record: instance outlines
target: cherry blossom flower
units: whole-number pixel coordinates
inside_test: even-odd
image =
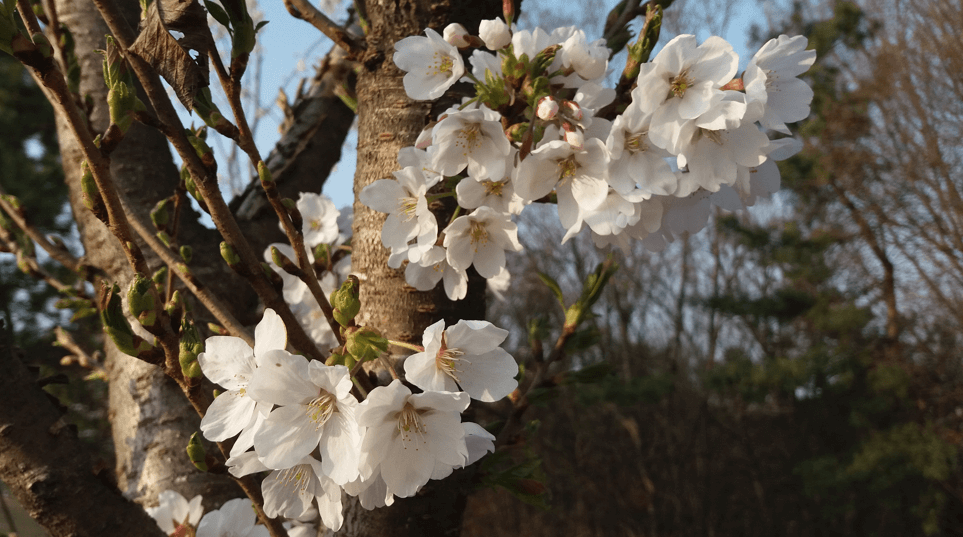
[[[676,178],[665,159],[669,154],[652,143],[648,135],[651,113],[647,114],[642,111],[640,106],[632,103],[623,114],[616,117],[605,145],[610,155],[609,184],[619,192],[625,193],[637,187],[650,194],[659,195],[672,195],[677,187]]]
[[[520,251],[522,247],[517,238],[517,227],[511,220],[509,215],[483,206],[468,215],[456,218],[445,231],[444,246],[447,250],[447,260],[450,265],[459,270],[464,270],[473,265],[480,275],[485,278],[495,277],[506,263],[505,250]]]
[[[641,66],[637,87],[633,92],[633,98],[645,112],[654,112],[650,130],[664,139],[673,140],[677,138],[677,131],[680,120],[694,119],[708,110],[715,96],[721,95],[720,87],[730,81],[736,72],[738,59],[730,44],[714,35],[698,46],[694,35],[680,35],[670,41],[659,53],[654,60]]]
[[[205,341],[205,351],[198,355],[198,362],[204,375],[227,390],[214,399],[201,421],[201,431],[208,440],[221,441],[236,435],[256,421],[256,401],[247,393],[247,389],[257,367],[267,359],[272,352],[283,351],[287,343],[286,329],[280,317],[271,309],[266,309],[262,319],[255,329],[255,346],[252,350],[242,339],[228,336],[213,336]]]
[[[780,35],[778,38],[769,40],[750,60],[743,78],[746,94],[749,100],[765,103],[765,111],[759,121],[762,126],[786,134],[791,134],[786,124],[803,120],[809,116],[813,92],[809,85],[795,77],[805,72],[812,66],[816,58],[816,51],[806,49],[808,42],[804,36],[793,36]]]
[[[464,64],[457,48],[432,29],[425,29],[427,37],[413,36],[405,38],[395,44],[394,62],[402,70],[407,72],[403,80],[406,92],[410,98],[417,100],[432,100],[438,98],[464,74]]]
[[[562,225],[567,229],[577,224],[579,209],[591,210],[599,206],[606,198],[609,187],[606,179],[607,175],[608,157],[604,144],[597,138],[586,139],[584,151],[575,151],[568,143],[558,140],[552,141],[536,149],[519,165],[514,181],[516,193],[525,200],[533,201],[549,194],[553,189],[557,190],[559,215]]]
[[[583,30],[576,30],[562,45],[561,54],[563,67],[574,69],[581,78],[587,80],[596,79],[604,75],[611,52],[603,38],[589,44]]]
[[[250,500],[245,497],[226,501],[219,510],[209,512],[202,518],[196,532],[196,537],[269,537],[270,533],[265,526],[255,525],[256,519],[255,511]]]
[[[465,439],[465,431],[461,424],[460,413],[466,409],[471,400],[466,393],[430,392],[414,394],[396,378],[390,385],[376,387],[359,407],[358,423],[365,428],[362,446],[363,460],[362,475],[371,476],[378,467],[387,487],[387,493],[402,497],[412,497],[430,478],[437,465],[461,466],[465,464],[468,454]]]
[[[178,528],[185,524],[195,528],[203,515],[202,499],[201,495],[194,496],[189,503],[186,498],[176,491],[170,490],[165,490],[158,495],[159,506],[144,509],[155,520],[162,531],[169,535],[175,532]]]
[[[519,369],[511,355],[499,347],[509,332],[484,321],[461,321],[446,330],[443,319],[428,327],[423,336],[424,352],[414,354],[406,359],[404,365],[406,380],[426,391],[451,391],[464,390],[470,397],[486,402],[493,402],[506,396],[517,387],[516,375]]]
[[[324,474],[319,461],[307,455],[290,467],[272,471],[262,482],[262,493],[264,497],[264,511],[271,518],[279,515],[289,518],[301,518],[312,509],[312,502],[316,499],[322,520],[326,526],[337,532],[343,522],[341,498],[341,488]],[[226,463],[230,474],[236,477],[271,470],[261,462],[256,452],[252,451],[231,457]]]
[[[434,288],[438,282],[443,280],[446,293],[450,300],[461,300],[467,295],[468,276],[464,269],[460,270],[453,267],[447,262],[447,252],[445,248],[440,246],[434,246],[423,255],[419,263],[409,263],[405,269],[405,277],[408,284],[420,291],[428,291]]]
[[[287,353],[275,353],[270,356],[271,360],[256,371],[248,389],[252,397],[278,406],[267,417],[254,439],[254,446],[263,464],[269,468],[282,469],[292,466],[316,448],[320,448],[323,473],[340,485],[358,477],[358,449],[361,439],[355,416],[357,402],[350,393],[352,386],[348,369],[343,366],[329,366]]]
[[[424,174],[412,165],[392,174],[397,179],[380,179],[365,187],[360,194],[359,200],[372,209],[389,214],[382,229],[382,243],[393,250],[407,250],[409,241],[416,239],[419,251],[427,249],[435,243],[438,230],[434,215],[429,211],[426,193],[430,186]]]
[[[475,110],[455,111],[451,112],[434,127],[432,134],[433,159],[431,167],[446,176],[452,176],[461,172],[467,166],[469,175],[477,180],[492,179],[501,179],[505,174],[505,160],[511,149],[510,144],[503,131],[498,113],[484,107]]]
[[[303,219],[302,231],[306,247],[309,249],[323,243],[329,244],[335,242],[339,234],[337,219],[340,213],[335,207],[333,201],[325,195],[301,192],[296,205]]]

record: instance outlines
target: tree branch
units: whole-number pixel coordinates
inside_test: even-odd
[[[361,54],[366,48],[363,40],[353,35],[345,29],[336,24],[306,0],[284,0],[284,4],[289,13],[294,17],[309,23],[354,57]]]
[[[101,476],[93,472],[93,465],[85,447],[76,436],[74,428],[65,423],[45,392],[36,385],[25,367],[5,342],[0,342],[0,433],[0,479],[8,485],[30,516],[43,525],[52,536],[99,537],[107,535],[135,535],[147,537],[164,537],[163,533],[141,507],[126,499]]]

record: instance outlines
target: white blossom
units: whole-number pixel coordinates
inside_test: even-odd
[[[503,48],[511,42],[512,34],[508,24],[500,18],[488,20],[481,20],[479,27],[479,36],[485,44],[486,47],[491,50],[498,50]]]
[[[171,490],[165,490],[158,495],[159,506],[145,508],[146,512],[155,520],[162,531],[168,535],[174,533],[177,528],[185,524],[195,528],[203,515],[202,496],[197,494],[189,501],[178,492]]]
[[[395,44],[394,62],[402,70],[407,72],[403,80],[406,92],[410,98],[417,100],[432,100],[438,98],[464,74],[464,64],[457,48],[432,29],[425,29],[426,37],[413,36],[403,39]]]
[[[280,317],[271,309],[266,309],[262,319],[255,329],[255,346],[252,350],[242,339],[229,336],[214,336],[206,340],[204,352],[198,354],[198,362],[204,375],[227,390],[214,399],[201,421],[200,429],[206,438],[213,441],[221,441],[236,435],[255,422],[256,401],[247,394],[247,389],[257,367],[267,359],[272,352],[283,351],[287,343],[286,329]]]
[[[810,86],[796,77],[808,70],[814,63],[817,53],[813,50],[805,50],[808,42],[804,36],[780,36],[769,41],[753,56],[748,65],[743,80],[747,97],[751,101],[756,101],[765,105],[764,115],[758,120],[763,127],[790,134],[786,124],[803,120],[809,115],[813,92]]]
[[[473,265],[480,275],[485,278],[494,277],[506,263],[505,250],[520,251],[522,247],[517,238],[517,226],[511,222],[509,215],[483,206],[468,215],[456,218],[446,230],[443,244],[447,251],[448,264],[457,269],[464,270]]]
[[[487,321],[461,321],[446,330],[443,319],[428,327],[423,334],[424,352],[414,354],[406,359],[404,365],[406,380],[426,391],[457,391],[459,387],[475,399],[487,402],[497,401],[512,392],[517,386],[516,376],[518,367],[511,355],[499,347],[507,336],[509,331],[496,327]]]
[[[459,466],[465,464],[468,454],[465,439],[465,431],[461,424],[460,413],[466,409],[471,400],[466,393],[430,392],[414,394],[397,379],[387,386],[380,386],[371,391],[359,408],[358,421],[365,429],[362,447],[364,476],[371,476],[378,467],[387,487],[387,493],[400,497],[411,497],[429,480],[437,465]]]
[[[256,514],[249,498],[240,498],[226,501],[220,509],[206,513],[197,526],[196,537],[269,537],[269,531],[265,526],[255,525],[256,519]]]

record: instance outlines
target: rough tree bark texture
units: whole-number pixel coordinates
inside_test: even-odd
[[[0,419],[0,479],[8,485],[29,515],[43,524],[47,531],[56,536],[97,537],[112,535],[137,535],[147,537],[160,537],[164,535],[141,508],[124,497],[101,475],[95,475],[92,461],[76,434],[76,428],[68,426],[62,419],[60,411],[54,406],[10,347],[0,338],[0,408],[4,409]]]
[[[199,418],[178,387],[160,370],[121,353],[108,341],[105,346],[110,388],[109,392],[110,418],[116,454],[116,472],[118,487],[129,498],[148,504],[156,501],[157,493],[172,488],[189,497],[203,493],[207,505],[218,504],[239,494],[234,484],[224,477],[199,472],[191,465],[184,452],[189,436],[199,428]],[[155,203],[173,193],[178,176],[165,140],[159,133],[135,123],[112,156],[111,170],[121,196],[137,217],[149,224],[148,213]],[[118,283],[125,289],[132,274],[118,243],[105,226],[82,205],[79,181],[82,156],[79,146],[62,119],[58,117],[58,134],[66,180],[70,191],[70,201],[85,250],[85,262],[103,271],[105,281]],[[91,95],[94,107],[89,117],[93,131],[102,133],[109,123],[106,101],[106,89],[102,75],[102,56],[92,51],[104,48],[104,36],[109,32],[92,3],[72,0],[60,0],[55,3],[59,19],[73,34],[82,71],[80,93]],[[195,253],[192,263],[200,279],[227,291],[233,275],[224,273],[213,234],[199,225],[195,216],[189,209],[181,215],[179,236],[184,244],[193,244]],[[240,305],[252,303],[252,295],[236,291],[247,287],[239,284],[231,293],[219,293],[238,310]],[[136,25],[138,9],[137,2],[127,2],[131,19]],[[141,249],[149,254],[150,249],[141,243]],[[155,269],[159,264],[155,258],[151,264]]]
[[[394,43],[407,36],[422,34],[426,26],[441,31],[449,22],[458,21],[475,33],[480,19],[496,17],[501,11],[501,2],[487,0],[483,2],[406,0],[379,1],[366,4],[371,28],[357,86],[359,107],[358,159],[354,187],[355,195],[352,252],[353,271],[361,280],[361,311],[358,323],[378,327],[388,338],[420,344],[424,328],[442,318],[451,324],[460,319],[483,319],[485,311],[483,281],[473,277],[466,300],[449,302],[441,285],[432,292],[419,292],[406,285],[403,271],[387,268],[388,251],[382,246],[380,237],[385,215],[371,210],[358,201],[358,194],[366,186],[398,169],[397,154],[401,148],[412,145],[431,117],[445,110],[444,104],[432,110],[431,103],[414,102],[407,97],[402,83],[403,73],[391,61]],[[345,524],[340,534],[352,537],[450,535],[459,535],[466,496],[465,488],[471,472],[459,472],[445,480],[432,482],[416,497],[397,500],[392,507],[366,511],[349,498],[345,505]],[[439,229],[444,228],[451,213],[439,208]]]

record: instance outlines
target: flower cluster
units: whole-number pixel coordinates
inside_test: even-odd
[[[764,128],[789,135],[787,124],[806,118],[813,93],[798,77],[816,60],[804,37],[781,36],[765,44],[749,63],[742,78],[734,78],[739,60],[731,45],[717,36],[700,43],[691,34],[675,37],[649,62],[642,64],[629,92],[623,96],[604,86],[610,53],[603,40],[589,41],[583,31],[570,26],[549,32],[516,30],[498,19],[482,22],[477,38],[458,25],[449,26],[442,36],[428,28],[426,37],[408,37],[395,45],[394,62],[407,73],[403,83],[411,99],[435,99],[460,79],[475,84],[476,95],[448,110],[415,143],[398,154],[401,170],[364,188],[359,199],[370,208],[389,214],[382,236],[384,245],[391,250],[390,265],[398,269],[407,261],[406,280],[418,290],[430,290],[442,279],[449,298],[464,298],[469,266],[486,278],[505,277],[505,252],[521,250],[512,218],[533,202],[556,203],[566,240],[588,227],[596,244],[628,248],[630,239],[642,240],[648,249],[659,250],[683,233],[696,233],[706,225],[710,203],[734,212],[779,189],[779,173],[773,162],[789,157],[802,147],[792,138],[771,139]],[[446,226],[440,226],[428,205],[449,195],[458,198],[459,211]],[[467,71],[461,52],[473,46]]]
[[[201,431],[210,440],[221,441],[237,435],[227,466],[235,477],[257,472],[271,472],[261,483],[266,515],[300,518],[316,504],[324,525],[337,531],[342,523],[342,491],[359,498],[366,509],[392,504],[395,497],[411,497],[431,479],[440,479],[494,450],[494,437],[478,425],[460,420],[471,399],[494,402],[516,389],[517,364],[500,346],[509,333],[484,321],[461,321],[446,330],[443,321],[430,326],[424,334],[423,351],[409,357],[405,365],[406,380],[424,392],[415,394],[399,380],[372,389],[360,403],[349,369],[343,365],[329,365],[288,352],[285,325],[274,311],[268,308],[255,331],[255,347],[250,349],[240,338],[217,336],[207,339],[205,351],[197,356],[203,374],[227,390],[217,396],[201,422]]]
[[[269,532],[266,527],[255,525],[256,519],[255,512],[250,500],[238,498],[225,502],[220,509],[204,513],[201,504],[202,496],[198,495],[188,502],[181,494],[171,490],[166,490],[159,495],[159,506],[147,509],[148,514],[154,518],[160,528],[168,535],[204,537],[269,537]],[[288,537],[310,537],[316,535],[317,529],[312,525],[298,519],[285,524]]]

